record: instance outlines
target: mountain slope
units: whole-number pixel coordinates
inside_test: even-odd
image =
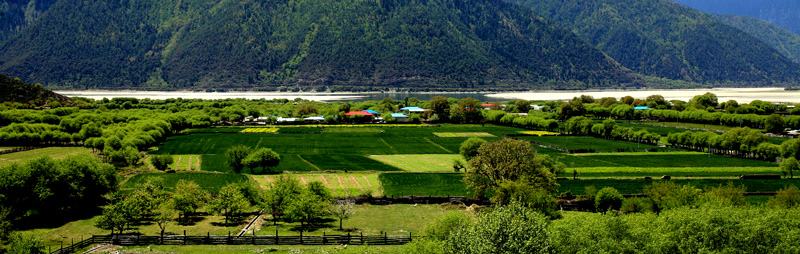
[[[794,0],[674,0],[674,1],[705,12],[720,14],[728,14],[752,17],[764,20],[784,28],[794,33],[800,33],[800,1]]]
[[[27,84],[18,79],[13,79],[4,75],[0,74],[0,102],[7,102],[30,103],[36,105],[44,105],[49,102],[53,101],[57,101],[63,105],[71,105],[73,100],[67,97],[42,88],[41,84]]]
[[[213,1],[144,0],[140,1],[100,0],[72,1],[61,0],[50,7],[43,17],[0,48],[0,72],[53,86],[79,88],[133,88],[142,87],[164,89],[197,88],[227,88],[272,89],[288,86],[344,90],[370,90],[379,88],[490,89],[571,88],[604,87],[639,83],[635,75],[575,35],[536,16],[528,9],[498,0],[391,0],[381,1],[349,0],[323,1],[301,0],[288,2],[275,0]]]
[[[775,49],[780,53],[795,62],[800,62],[800,34],[793,33],[783,28],[763,20],[744,16],[728,15],[722,15],[718,14],[713,16],[724,23],[739,29],[757,38],[766,43]]]
[[[0,43],[22,31],[29,25],[36,21],[56,0],[0,0]]]
[[[739,30],[726,25],[701,12],[667,0],[557,0],[510,0],[532,8],[539,13],[572,30],[625,66],[646,75],[704,83],[731,83],[755,85],[766,85],[796,81],[800,77],[799,66],[759,40]]]

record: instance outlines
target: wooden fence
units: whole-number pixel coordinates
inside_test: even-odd
[[[348,234],[344,235],[305,236],[301,235],[291,236],[267,235],[223,236],[217,235],[195,236],[178,235],[160,236],[126,235],[93,235],[92,237],[69,246],[60,248],[50,253],[62,254],[63,253],[72,253],[85,248],[93,244],[111,244],[123,246],[156,245],[340,245],[344,244],[351,245],[400,245],[408,243],[412,241],[412,236],[409,232],[409,235],[403,236],[373,235],[369,236]]]

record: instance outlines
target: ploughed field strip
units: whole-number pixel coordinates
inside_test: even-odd
[[[369,156],[369,158],[381,162],[408,172],[453,172],[453,164],[455,160],[459,160],[465,163],[465,162],[462,156],[458,154],[400,154],[396,155],[375,155]]]
[[[278,132],[279,128],[248,128],[241,130],[240,133],[273,133]]]
[[[545,131],[520,131],[519,133],[527,135],[544,136],[556,136],[560,135],[560,133]]]
[[[438,137],[445,137],[449,138],[460,137],[497,137],[494,135],[489,133],[483,132],[462,132],[458,133],[450,132],[445,133],[439,132],[432,133]]]
[[[349,173],[347,174],[292,174],[289,176],[296,179],[302,184],[306,184],[313,181],[317,181],[321,182],[327,187],[331,189],[334,196],[339,197],[355,196],[369,194],[376,196],[382,195],[381,184],[376,173]],[[255,175],[251,177],[263,188],[269,188],[270,185],[275,182],[280,175]]]

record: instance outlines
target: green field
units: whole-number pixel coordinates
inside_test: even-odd
[[[778,165],[775,163],[765,161],[722,156],[721,155],[695,154],[670,154],[648,153],[643,155],[622,155],[610,154],[586,156],[579,156],[571,155],[574,157],[578,157],[584,160],[596,161],[601,165],[609,164],[613,166],[622,167],[773,167],[777,169]]]
[[[667,151],[682,151],[681,149],[673,148],[661,147],[633,142],[610,140],[601,138],[597,138],[589,136],[519,136],[518,138],[535,142],[540,143],[545,146],[554,146],[565,149],[576,150],[582,149],[585,150],[593,150],[596,152],[636,152],[648,150]]]
[[[776,167],[589,167],[585,168],[578,168],[568,169],[560,177],[573,177],[573,170],[577,170],[579,178],[605,178],[612,177],[619,178],[642,177],[648,176],[653,177],[660,177],[664,175],[669,175],[673,177],[710,177],[714,178],[725,177],[738,177],[742,175],[757,174],[780,174],[780,169]]]
[[[399,197],[399,196],[418,195],[427,196],[425,195],[436,196],[470,196],[466,189],[466,185],[462,182],[463,174],[459,173],[382,173],[379,176],[385,195]]]
[[[382,189],[380,181],[378,179],[378,174],[352,173],[346,174],[338,173],[336,174],[293,174],[289,175],[304,184],[314,181],[322,182],[325,186],[331,189],[334,196],[338,197],[357,196],[365,194],[370,194],[374,196],[378,196],[382,195]],[[250,175],[263,189],[268,189],[271,184],[281,175]]]
[[[92,153],[91,149],[80,147],[50,147],[46,148],[36,149],[26,151],[11,153],[0,155],[0,165],[5,165],[13,163],[20,163],[43,157],[48,157],[54,159],[62,159],[73,155],[88,154]]]
[[[680,185],[689,184],[699,189],[703,189],[709,187],[716,187],[731,182],[737,185],[745,185],[748,192],[774,192],[789,185],[793,185],[800,186],[800,179],[777,179],[773,180],[751,179],[746,180],[734,179],[676,179],[672,181]],[[573,194],[580,195],[584,194],[585,186],[594,186],[598,189],[606,187],[612,187],[624,194],[636,194],[643,193],[643,187],[654,182],[663,180],[641,180],[631,179],[627,180],[611,179],[591,179],[587,180],[564,180],[558,181],[559,186],[558,191],[563,193],[570,190]]]
[[[368,157],[370,158],[403,170],[409,172],[453,172],[454,170],[452,166],[454,160],[459,160],[465,163],[465,162],[462,156],[458,154],[399,154],[397,155],[375,155]]]
[[[230,183],[239,182],[245,182],[249,181],[248,176],[239,174],[207,173],[182,172],[180,173],[158,173],[138,174],[124,180],[120,185],[119,190],[125,192],[132,191],[139,184],[144,183],[155,178],[159,178],[163,179],[164,187],[169,190],[174,188],[179,180],[190,180],[195,182],[202,188],[212,193],[217,193],[220,188]]]
[[[367,127],[347,128],[327,128],[320,134],[293,133],[265,134],[209,133],[198,133],[171,137],[152,153],[157,154],[167,153],[177,155],[193,154],[202,155],[201,170],[226,172],[230,170],[226,162],[225,151],[231,146],[240,144],[252,147],[266,147],[274,150],[281,155],[281,163],[272,171],[324,171],[328,170],[351,171],[401,171],[399,169],[368,158],[369,155],[414,154],[456,154],[465,137],[447,138],[439,138],[432,133],[437,132],[451,132],[455,133],[474,132],[483,132],[498,136],[488,140],[499,139],[501,135],[517,133],[520,129],[516,128],[490,125],[483,127],[479,125],[444,125],[440,127],[409,127],[401,128],[371,126]],[[251,172],[248,168],[242,172]]]

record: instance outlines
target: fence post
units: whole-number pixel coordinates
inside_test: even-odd
[[[302,246],[303,242],[303,232],[301,228],[300,235],[300,243]]]
[[[360,239],[362,246],[364,244],[363,237],[363,231],[360,231]]]
[[[210,232],[208,230],[207,232],[207,243],[210,244],[211,244]]]
[[[277,245],[279,241],[278,233],[278,229],[276,226],[275,240],[275,244]]]
[[[348,231],[347,240],[347,244],[350,244],[351,239],[351,235]]]
[[[413,241],[412,240],[412,234],[409,230],[409,242]]]
[[[255,229],[252,230],[253,234],[253,238],[252,243],[254,246],[256,241]]]
[[[384,244],[388,244],[388,237],[386,232],[384,232]]]
[[[186,245],[188,241],[186,233],[186,230],[184,230],[184,245]]]

